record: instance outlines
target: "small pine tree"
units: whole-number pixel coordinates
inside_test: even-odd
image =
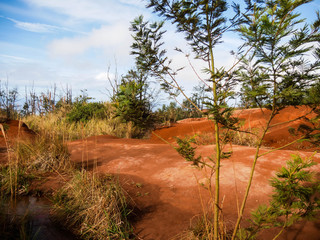
[[[211,109],[215,129],[216,149],[216,156],[213,164],[215,167],[215,188],[214,211],[214,239],[218,240],[219,230],[219,226],[218,222],[220,209],[220,162],[222,154],[223,156],[220,135],[220,126],[228,123],[229,128],[232,124],[229,122],[232,108],[227,108],[225,103],[227,98],[232,94],[231,88],[230,79],[227,73],[224,69],[217,69],[215,65],[214,54],[213,48],[221,42],[222,34],[238,21],[237,15],[231,21],[229,26],[225,13],[227,9],[227,2],[223,0],[182,0],[176,1],[160,0],[149,0],[148,6],[161,16],[176,25],[178,31],[185,34],[185,38],[197,58],[202,60],[206,63],[208,67],[205,71],[207,74],[208,85],[212,96],[210,100],[207,104]],[[164,42],[161,42],[162,37],[165,32],[162,30],[163,22],[150,24],[144,22],[142,17],[134,19],[133,29],[137,37],[134,44],[132,53],[136,56],[136,61],[144,70],[148,71],[155,77],[161,81],[162,87],[174,96],[179,92],[187,99],[194,108],[201,112],[198,106],[185,93],[176,78],[177,73],[182,69],[173,70],[170,65],[171,61],[165,56],[166,51],[160,49]],[[234,9],[239,10],[239,6],[233,5]],[[182,52],[180,48],[175,49]]]
[[[124,122],[132,122],[134,126],[140,129],[139,133],[137,137],[144,134],[146,130],[150,129],[153,125],[153,115],[151,107],[151,99],[153,98],[148,92],[147,75],[142,71],[138,71],[130,70],[127,75],[123,77],[121,84],[118,86],[118,90],[116,94],[112,97],[113,106],[115,107],[115,115],[120,118]]]
[[[318,195],[320,190],[320,184],[316,177],[315,172],[310,171],[310,167],[318,164],[311,159],[303,159],[298,155],[293,155],[291,160],[288,161],[286,167],[282,167],[270,181],[270,183],[274,190],[274,194],[273,194],[269,205],[261,205],[259,208],[252,212],[252,216],[250,220],[250,226],[238,233],[239,237],[241,234],[241,239],[255,239],[257,234],[264,229],[268,229],[272,227],[280,227],[280,231],[273,239],[279,237],[285,228],[289,227],[298,221],[304,219],[314,219],[319,212],[320,208],[320,199]]]

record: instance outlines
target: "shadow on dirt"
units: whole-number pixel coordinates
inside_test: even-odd
[[[193,212],[180,208],[184,205],[181,202],[181,206],[175,206],[168,202],[162,201],[162,194],[163,190],[157,185],[151,184],[139,177],[131,175],[121,174],[115,174],[126,193],[132,212],[129,217],[129,220],[133,226],[135,235],[139,236],[139,239],[172,239],[172,232],[177,234],[187,229],[185,227],[190,225],[190,219],[194,216]],[[175,218],[169,218],[172,214],[178,217]],[[163,231],[159,231],[159,229],[163,229]]]

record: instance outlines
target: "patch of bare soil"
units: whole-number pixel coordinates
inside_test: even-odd
[[[118,175],[122,185],[139,210],[134,219],[134,230],[140,239],[150,240],[155,239],[172,239],[189,228],[191,224],[195,222],[196,218],[212,207],[209,192],[205,189],[210,172],[205,169],[201,171],[192,167],[166,142],[173,143],[176,136],[182,137],[188,135],[211,133],[213,129],[212,122],[205,119],[197,119],[195,120],[185,120],[170,127],[156,130],[150,140],[117,139],[109,136],[99,136],[72,142],[68,144],[72,160],[85,168],[105,173]],[[223,215],[227,226],[233,226],[236,220],[237,207],[244,194],[256,148],[240,146],[233,146],[233,156],[228,159],[223,159],[221,170],[221,199],[223,207]],[[274,152],[264,156],[258,161],[251,190],[245,212],[246,217],[260,204],[267,203],[272,192],[269,180],[280,167],[285,165],[286,161],[290,159],[291,155],[298,153],[305,157],[311,156],[313,152],[299,151],[292,146],[291,150],[283,150]],[[279,239],[307,239],[314,240],[319,239],[320,229],[320,220],[312,222],[302,222],[295,225],[283,233]],[[288,130],[289,126],[296,126],[297,122],[288,123],[274,126],[268,134],[264,144],[269,147],[287,143],[292,140]],[[268,118],[270,112],[266,110],[250,109],[235,112],[242,119],[246,119],[243,128],[261,128]],[[308,112],[308,108],[287,108],[277,115],[272,124],[277,124],[283,121],[288,121]],[[198,147],[198,153],[204,157],[213,155],[215,146],[211,145]],[[272,239],[277,233],[277,228],[262,233],[259,239]],[[315,154],[314,159],[320,163],[320,154]],[[320,172],[320,166],[316,166],[313,170]],[[259,153],[264,153],[270,149],[265,148]]]
[[[35,134],[32,130],[29,129],[26,124],[21,121],[15,120],[8,120],[1,123],[4,127],[5,130],[6,128],[6,134],[8,139],[10,140],[14,140],[20,137],[22,139],[29,138],[33,138]],[[0,132],[0,143],[1,145],[5,144],[2,132]]]
[[[204,170],[200,171],[192,167],[168,145],[162,144],[152,144],[137,140],[129,140],[115,139],[96,137],[89,140],[77,141],[69,143],[72,160],[89,169],[95,168],[99,172],[118,175],[122,185],[134,202],[139,210],[139,214],[136,218],[134,224],[135,233],[142,239],[170,239],[190,227],[192,217],[200,215],[211,207],[209,193],[199,183],[205,184],[209,173]],[[232,226],[236,221],[237,201],[242,199],[248,178],[255,149],[249,147],[233,146],[234,155],[229,159],[223,159],[221,173],[221,194],[223,201],[223,213],[228,225]],[[272,190],[268,183],[275,171],[284,165],[294,151],[283,150],[264,156],[259,160],[246,210],[246,216],[260,204],[267,203]],[[298,234],[298,239],[318,239],[319,227],[308,223],[302,223],[307,224],[308,228],[302,227],[301,231],[293,230],[285,234]],[[213,154],[214,146],[199,146],[199,152],[203,156],[209,156]],[[315,159],[320,162],[320,154],[315,154]],[[310,156],[312,153],[302,152],[302,156]],[[314,169],[319,172],[320,167]],[[201,198],[203,202],[202,207]]]

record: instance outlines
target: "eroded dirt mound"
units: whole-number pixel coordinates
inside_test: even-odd
[[[289,143],[301,137],[293,135],[289,132],[289,128],[297,129],[302,124],[310,126],[312,125],[304,117],[311,119],[317,115],[311,112],[310,108],[303,106],[298,107],[289,107],[280,111],[280,113],[275,116],[271,123],[272,126],[265,136],[263,144],[266,147],[279,147]],[[172,125],[171,127],[158,129],[154,131],[151,138],[151,142],[158,143],[165,143],[166,141],[172,143],[176,141],[175,138],[178,137],[192,136],[196,134],[199,135],[199,138],[204,144],[214,142],[214,127],[212,121],[208,120],[205,118],[198,118],[196,119],[187,119]],[[261,134],[261,130],[266,124],[269,119],[271,111],[266,109],[245,109],[243,110],[237,110],[234,112],[234,116],[240,119],[240,129],[246,131],[251,131],[259,136]],[[307,142],[297,143],[284,148],[288,150],[306,150],[313,151],[319,149]],[[248,134],[245,137],[252,139],[255,137]],[[242,133],[241,135],[242,139],[244,136]]]
[[[176,141],[174,137],[182,137],[196,134],[204,136],[209,144],[214,132],[213,123],[204,118],[183,120],[170,127],[155,130],[150,140],[118,139],[107,136],[99,136],[72,142],[68,144],[72,160],[87,169],[118,175],[119,179],[129,198],[133,200],[138,211],[134,217],[134,231],[139,239],[150,240],[164,240],[171,239],[187,230],[204,212],[213,208],[209,193],[206,189],[210,173],[208,169],[199,170],[194,168],[179,155],[170,145]],[[236,220],[237,207],[244,194],[256,148],[232,145],[233,154],[231,158],[222,160],[221,175],[221,199],[223,207],[223,214],[227,226],[232,227]],[[267,203],[272,192],[272,188],[269,184],[269,180],[280,167],[285,165],[292,155],[298,153],[305,157],[311,156],[313,153],[282,150],[261,157],[257,164],[252,187],[245,212],[246,217],[260,204]],[[308,113],[310,109],[303,107],[295,108],[291,107],[282,111],[272,122],[273,126],[266,136],[265,146],[275,147],[279,144],[285,144],[293,139],[287,128],[297,126],[301,123],[307,123],[302,119],[291,121]],[[314,222],[301,222],[283,233],[279,239],[302,239],[317,240],[320,233],[320,221]],[[242,129],[260,129],[268,120],[270,110],[251,109],[249,110],[239,110],[234,113],[242,122]],[[197,151],[205,158],[214,154],[215,145],[207,145],[199,146]],[[279,230],[273,229],[263,233],[260,239],[271,239],[277,234]],[[320,154],[314,156],[316,161],[320,162]],[[320,173],[320,166],[313,169]],[[269,149],[261,149],[261,155]],[[278,124],[288,120],[287,124]],[[309,118],[315,116],[310,113]],[[300,148],[293,146],[295,150]]]
[[[213,122],[208,120],[205,118],[198,118],[196,119],[187,119],[174,124],[173,123],[171,127],[166,127],[153,131],[150,141],[154,143],[159,143],[159,144],[168,142],[173,143],[171,142],[176,142],[176,137],[180,137],[191,136],[197,134],[205,134],[207,133],[211,135],[214,133],[214,127]]]

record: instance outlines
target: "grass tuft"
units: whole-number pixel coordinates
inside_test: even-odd
[[[38,171],[46,172],[51,171],[64,171],[69,170],[72,168],[67,147],[59,138],[55,136],[45,135],[41,135],[32,140],[24,141],[17,142],[13,149],[15,154],[15,158],[21,168],[32,169]]]
[[[117,181],[109,177],[95,174],[83,170],[75,172],[71,181],[55,195],[54,200],[55,204],[54,209],[54,214],[65,223],[66,226],[83,239],[129,239],[132,230],[127,220],[129,213],[128,208],[124,194]]]

